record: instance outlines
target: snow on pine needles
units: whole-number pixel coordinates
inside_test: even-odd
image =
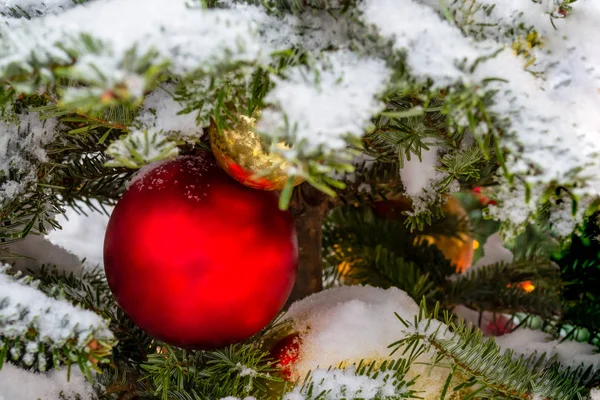
[[[494,99],[488,109],[496,120],[493,126],[475,126],[474,135],[485,134],[491,127],[500,140],[501,146],[509,151],[506,161],[509,172],[520,176],[527,184],[543,187],[550,184],[576,185],[575,196],[597,196],[600,179],[600,117],[596,111],[600,106],[600,57],[593,44],[600,36],[597,22],[600,17],[600,4],[592,1],[577,2],[570,15],[559,19],[558,3],[552,1],[534,2],[485,0],[474,2],[450,1],[447,8],[457,24],[452,24],[443,19],[441,6],[435,1],[422,3],[411,0],[366,0],[360,4],[365,22],[375,25],[381,34],[394,40],[396,48],[406,53],[410,73],[418,79],[432,78],[435,88],[459,84],[475,88],[478,93],[495,92]],[[514,49],[527,40],[524,46],[530,57],[516,55]],[[512,216],[508,207],[502,212],[494,215],[508,221]],[[461,115],[459,110],[454,119],[468,127],[467,115]],[[564,224],[559,234],[564,235]],[[535,204],[539,197],[529,201]]]
[[[0,205],[4,200],[9,200],[22,193],[27,185],[37,180],[37,175],[34,169],[35,162],[45,161],[47,157],[44,147],[52,142],[57,122],[51,119],[41,121],[34,112],[20,116],[12,115],[0,121],[0,178],[4,176],[15,176],[13,171],[17,170],[16,179],[0,180]]]
[[[132,98],[141,98],[145,88],[155,83],[145,81],[145,77],[138,74],[139,65],[133,62],[132,55],[139,57],[150,55],[149,59],[157,64],[168,63],[173,73],[184,74],[201,69],[210,70],[220,63],[253,62],[263,57],[265,48],[257,38],[255,24],[241,13],[232,13],[225,10],[204,10],[199,3],[194,4],[181,0],[168,1],[152,0],[145,2],[142,11],[137,0],[109,0],[91,2],[73,8],[59,14],[51,14],[33,19],[0,19],[2,39],[0,43],[0,78],[8,75],[16,67],[26,70],[31,70],[41,63],[55,63],[68,65],[82,81],[110,88],[124,84]],[[81,89],[70,88],[65,96],[76,96],[81,94]],[[72,51],[78,56],[73,60],[72,54],[64,49]],[[42,75],[51,71],[42,70]]]
[[[383,109],[384,104],[376,99],[376,95],[384,89],[391,73],[386,67],[382,60],[363,58],[349,51],[337,51],[315,62],[311,69],[304,66],[292,67],[286,71],[286,79],[274,78],[275,88],[267,94],[265,101],[274,106],[265,109],[257,126],[258,130],[275,136],[293,138],[298,147],[290,152],[303,151],[309,154],[321,151],[328,153],[345,149],[347,142],[343,139],[348,136],[360,137],[370,122],[371,116]]]
[[[332,160],[332,165],[351,158],[347,145],[367,131],[372,118],[384,108],[378,97],[386,88],[399,87],[413,79],[424,84],[428,91],[447,88],[451,97],[456,89],[470,93],[472,103],[449,109],[450,130],[467,127],[473,136],[496,135],[506,153],[507,172],[518,175],[526,184],[542,188],[531,202],[542,200],[543,189],[552,185],[570,185],[574,197],[595,196],[600,185],[600,116],[596,111],[600,106],[600,56],[593,45],[600,39],[596,21],[600,18],[600,5],[593,1],[578,1],[567,17],[557,1],[527,2],[509,0],[449,1],[446,9],[434,0],[361,0],[356,10],[335,16],[323,10],[281,16],[267,13],[264,7],[221,1],[220,8],[205,9],[197,2],[149,0],[141,13],[136,0],[104,0],[71,7],[58,0],[44,5],[46,14],[34,19],[10,18],[7,7],[30,9],[40,5],[32,0],[7,2],[1,22],[0,77],[9,77],[17,68],[29,73],[37,69],[42,78],[51,81],[50,61],[69,66],[70,73],[89,87],[67,88],[63,99],[76,103],[80,95],[100,96],[102,91],[124,86],[132,99],[141,101],[147,89],[154,86],[153,76],[134,61],[147,54],[153,66],[168,65],[169,71],[182,78],[196,72],[219,77],[219,66],[244,64],[247,73],[274,60],[271,55],[297,47],[307,55],[307,65],[294,65],[268,77],[273,84],[264,99],[267,105],[257,126],[259,131],[276,139],[290,139],[296,146],[284,152],[296,174],[314,156]],[[140,119],[158,139],[149,144],[160,147],[146,158],[172,156],[166,131],[179,132],[183,139],[197,138],[212,106],[174,119],[173,115],[190,104],[179,104],[159,90],[149,94]],[[368,29],[373,29],[404,57],[409,78],[392,75],[393,56],[375,46]],[[582,211],[568,223],[556,223],[561,235],[582,220]],[[509,207],[495,211],[494,216],[507,221],[512,217]],[[478,106],[489,93],[494,95],[482,112]],[[315,163],[321,172],[331,173],[324,163]],[[195,100],[195,104],[213,104],[215,99]],[[115,154],[128,149],[121,143]],[[153,102],[155,114],[146,112]]]
[[[75,341],[77,347],[85,347],[91,339],[106,340],[112,340],[113,334],[108,328],[108,322],[92,312],[72,305],[68,301],[49,297],[37,289],[35,283],[22,279],[16,279],[6,273],[8,266],[2,266],[0,270],[0,323],[2,327],[2,336],[6,338],[20,338],[31,329],[37,332],[36,339],[32,346],[27,346],[27,352],[36,353],[39,346],[44,344],[49,348],[61,348],[69,341]],[[29,356],[25,354],[25,362]]]

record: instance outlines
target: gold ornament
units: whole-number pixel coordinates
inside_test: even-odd
[[[415,239],[415,243],[426,242],[437,247],[452,264],[456,266],[457,272],[463,272],[471,266],[476,245],[473,239],[463,233],[459,233],[458,236],[426,235],[418,235]],[[376,202],[374,206],[375,213],[381,217],[388,219],[404,219],[403,211],[408,211],[412,209],[411,200],[407,196],[399,195],[387,199]],[[460,218],[467,218],[467,213],[456,198],[448,196],[443,208],[444,214],[452,216],[456,216]]]
[[[265,151],[260,137],[253,129],[256,123],[256,118],[239,115],[237,126],[233,129],[227,129],[220,133],[216,125],[212,120],[209,130],[210,141],[213,153],[219,165],[232,177],[244,185],[252,188],[272,191],[283,189],[289,177],[286,172],[289,164],[282,155]],[[301,177],[295,177],[294,187],[304,181]],[[284,149],[290,148],[281,142],[276,145]]]

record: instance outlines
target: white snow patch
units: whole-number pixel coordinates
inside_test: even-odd
[[[106,228],[109,218],[105,213],[85,208],[87,215],[77,213],[74,208],[67,208],[65,215],[59,215],[55,218],[61,226],[63,230],[52,230],[46,237],[49,241],[75,255],[80,260],[86,259],[85,265],[92,267],[103,265],[103,241]],[[63,263],[52,262],[62,268]],[[113,210],[111,206],[106,209],[109,213]]]
[[[27,15],[34,18],[49,13],[58,13],[75,6],[75,2],[72,0],[5,0],[0,3],[0,15],[12,16],[12,10],[15,10],[19,16],[22,15],[22,11],[26,12]]]
[[[200,138],[202,134],[202,128],[196,124],[196,112],[184,114],[178,114],[184,107],[184,105],[176,101],[173,94],[175,88],[174,85],[164,85],[151,93],[146,97],[141,111],[136,120],[147,128],[151,128],[168,133],[173,132],[179,133],[182,137],[190,139],[195,138]]]
[[[438,163],[438,147],[434,146],[429,146],[429,150],[422,151],[421,156],[421,161],[416,155],[412,155],[410,160],[406,159],[405,158],[403,167],[400,169],[400,173],[407,196],[415,197],[423,193],[424,190],[430,186],[431,182],[438,178],[438,172],[435,168]]]
[[[517,355],[521,354],[528,356],[535,353],[540,354],[546,352],[549,357],[556,355],[563,366],[576,367],[581,365],[590,366],[597,370],[600,366],[600,354],[596,354],[596,348],[590,344],[571,341],[567,341],[561,342],[548,337],[546,333],[540,331],[528,329],[518,329],[513,332],[496,338],[496,343],[503,349],[513,349]]]
[[[183,74],[199,69],[208,70],[222,62],[255,62],[269,52],[263,43],[257,39],[255,24],[244,14],[222,9],[203,10],[199,2],[193,4],[184,0],[176,0],[165,2],[161,0],[147,0],[141,12],[139,0],[108,0],[90,2],[70,9],[58,15],[49,15],[29,21],[24,19],[5,21],[6,29],[2,29],[3,40],[0,49],[0,76],[12,64],[26,66],[34,60],[71,64],[71,58],[56,46],[57,42],[68,49],[77,49],[79,53],[73,68],[83,80],[104,83],[104,87],[111,88],[118,84],[127,84],[132,95],[142,95],[143,80],[122,63],[128,52],[135,47],[139,56],[152,51],[156,52],[157,61],[170,62],[172,73]],[[103,50],[93,53],[85,50],[80,44],[83,33],[103,42]]]
[[[293,158],[298,150],[308,154],[321,150],[327,153],[345,148],[347,144],[344,138],[348,136],[361,136],[373,115],[382,109],[383,103],[374,98],[383,88],[389,77],[390,72],[381,60],[360,58],[357,54],[343,50],[329,54],[327,58],[317,61],[310,70],[303,66],[293,67],[287,70],[285,79],[274,77],[275,87],[264,100],[272,106],[263,110],[261,119],[256,126],[258,130],[274,137],[293,137],[297,147],[283,154]]]
[[[52,141],[57,122],[53,119],[41,121],[35,113],[29,113],[22,115],[11,115],[7,121],[0,121],[0,176],[9,174],[10,169],[20,170],[19,179],[0,183],[0,202],[11,199],[23,192],[28,185],[37,180],[37,170],[36,163],[47,160],[46,153],[44,147]]]
[[[1,331],[2,336],[10,338],[19,337],[25,334],[30,327],[34,327],[38,333],[40,340],[49,340],[50,347],[61,347],[67,340],[76,339],[79,347],[85,345],[92,335],[102,339],[108,339],[114,337],[108,328],[108,322],[92,312],[73,305],[66,301],[50,298],[30,284],[26,284],[16,280],[4,272],[5,266],[0,271],[0,292],[3,300],[2,319],[3,323]]]
[[[501,236],[497,233],[495,233],[487,238],[486,242],[483,248],[484,255],[479,259],[475,265],[471,267],[468,271],[472,271],[477,268],[497,263],[504,262],[508,263],[513,261],[514,257],[513,253],[504,246]]]
[[[312,393],[323,393],[323,400],[352,399],[361,399],[370,400],[376,398],[393,398],[396,393],[393,376],[393,372],[387,371],[379,374],[375,377],[370,377],[363,375],[356,375],[356,368],[351,366],[343,369],[317,369],[311,372]],[[306,398],[310,396],[298,384],[293,392],[286,394],[283,400],[295,400],[298,398]],[[307,384],[306,389],[310,388]]]
[[[71,252],[71,251],[51,242],[48,238],[40,235],[29,234],[28,236],[5,247],[8,251],[22,257],[14,258],[9,258],[2,260],[12,265],[14,269],[25,272],[29,269],[34,270],[38,269],[41,264],[56,266],[61,271],[79,273],[82,268],[82,264],[81,259]],[[92,239],[97,242],[99,238]]]
[[[38,373],[25,370],[17,367],[9,363],[5,363],[0,371],[0,400],[59,400],[61,393],[69,398],[74,398],[78,395],[84,400],[92,399],[94,394],[92,387],[77,368],[71,368],[69,380],[67,380],[67,369],[64,368],[58,371],[53,371],[45,373]]]
[[[312,295],[291,305],[283,320],[291,320],[293,328],[300,336],[300,354],[291,371],[292,379],[304,378],[308,371],[333,367],[345,368],[362,360],[369,362],[379,362],[399,357],[398,353],[391,357],[389,345],[414,332],[428,334],[439,325],[433,322],[426,333],[423,326],[411,328],[408,333],[395,314],[412,323],[419,310],[417,304],[404,292],[396,288],[383,289],[366,286],[345,286],[331,289]],[[427,362],[431,360],[432,354],[427,353],[414,363],[409,373],[409,378],[416,375],[421,375],[412,389],[424,391],[418,394],[426,399],[437,399],[447,376],[447,371],[441,368],[430,368]]]

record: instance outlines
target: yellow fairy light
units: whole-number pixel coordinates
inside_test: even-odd
[[[524,291],[528,293],[532,292],[535,288],[531,281],[526,281],[522,283],[521,282],[520,286]]]

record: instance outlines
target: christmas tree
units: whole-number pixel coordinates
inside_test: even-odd
[[[600,116],[599,3],[592,0],[305,0],[169,0],[8,0],[0,8],[0,400],[112,400],[547,399],[600,399]]]

